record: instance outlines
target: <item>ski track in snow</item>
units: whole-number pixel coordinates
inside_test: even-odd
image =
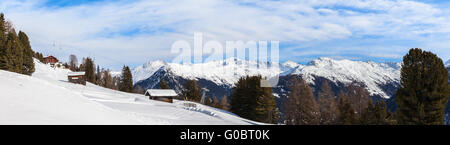
[[[67,82],[67,74],[70,70],[52,68],[35,60],[36,71],[31,77],[10,72],[0,71],[0,91],[4,92],[0,97],[0,124],[145,124],[168,125],[180,124],[197,125],[220,125],[259,124],[263,124],[238,117],[233,113],[196,103],[197,108],[188,108],[182,105],[186,101],[174,100],[174,103],[167,103],[158,101],[150,100],[145,95],[126,93],[105,88],[88,83],[84,86]]]

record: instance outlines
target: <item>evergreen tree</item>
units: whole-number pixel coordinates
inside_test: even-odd
[[[274,97],[272,92],[272,88],[264,87],[258,87],[262,90],[261,95],[258,95],[257,102],[257,106],[256,110],[258,114],[257,119],[259,121],[269,123],[278,123],[279,117],[279,112],[275,102],[275,97]],[[259,75],[259,81],[257,82],[261,82],[261,78]]]
[[[416,48],[410,50],[408,54],[403,57],[403,62],[401,70],[401,79],[400,86],[396,93],[397,115],[397,120],[399,124],[414,125],[440,125],[444,124],[444,110],[448,101],[449,94],[448,77],[448,73],[443,64],[442,60],[432,53]]]
[[[9,70],[9,61],[7,55],[7,50],[5,44],[6,46],[7,39],[5,25],[5,21],[4,14],[2,13],[0,13],[0,69],[3,70]]]
[[[92,59],[88,57],[84,59],[83,64],[83,68],[85,72],[85,74],[87,81],[95,84],[96,83],[95,78],[95,65]]]
[[[189,80],[184,84],[184,88],[183,93],[184,96],[187,100],[196,102],[200,102],[200,101],[202,97],[202,93],[200,84],[196,83],[198,82],[194,80]]]
[[[119,84],[120,89],[118,90],[125,92],[131,92],[133,91],[133,87],[132,76],[131,72],[128,66],[124,66],[122,70],[122,73],[120,81],[120,86]]]
[[[11,22],[5,20],[4,15],[2,12],[0,15],[0,69],[23,74],[30,75],[34,72],[34,63],[32,58],[34,53],[31,48],[30,43],[26,34],[20,31],[19,34],[17,34]]]
[[[6,51],[4,55],[4,59],[7,61],[5,70],[12,71],[10,72],[23,73],[23,68],[22,70],[23,64],[23,48],[14,29],[12,28],[11,27],[7,34],[7,38],[5,47]]]
[[[169,85],[168,84],[163,77],[162,79],[161,77],[160,85],[160,89],[170,89]]]
[[[250,77],[249,76],[240,78],[233,89],[232,94],[230,97],[231,102],[230,105],[230,111],[242,117],[262,122],[271,123],[277,123],[279,116],[278,110],[275,103],[275,99],[272,93],[271,88],[265,88],[261,87],[261,76],[256,76]]]
[[[38,60],[42,63],[44,63],[44,58],[42,53],[39,53],[39,55]]]
[[[20,31],[19,32],[19,39],[23,48],[23,61],[22,72],[27,75],[31,75],[35,70],[34,66],[33,55],[34,53],[31,47],[30,42],[28,37],[24,32]]]

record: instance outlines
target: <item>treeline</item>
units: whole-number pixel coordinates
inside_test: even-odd
[[[85,58],[82,59],[82,63],[78,66],[78,60],[77,56],[73,54],[69,56],[69,63],[65,63],[64,66],[68,67],[71,71],[84,71],[85,73],[86,81],[87,81],[93,84],[108,88],[125,92],[134,92],[133,88],[132,75],[129,67],[124,65],[120,76],[113,76],[111,75],[111,71],[109,69],[101,68],[101,70],[99,65],[96,66],[93,59],[89,57]]]
[[[30,42],[28,36],[24,32],[20,31],[17,33],[11,21],[6,21],[3,12],[0,15],[0,69],[3,70],[14,72],[27,75],[31,75],[35,71],[33,58],[34,52],[31,47]]]
[[[230,104],[228,100],[227,96],[223,96],[220,100],[217,96],[206,96],[202,90],[202,88],[200,84],[195,80],[188,80],[187,82],[183,84],[183,89],[181,90],[181,94],[179,98],[176,99],[178,99],[190,101],[200,103],[209,106],[229,111],[230,109]],[[167,81],[163,78],[161,78],[160,83],[160,89],[171,89]],[[136,86],[136,90],[141,90],[140,86]]]
[[[291,90],[287,98],[283,103],[284,108],[283,115],[283,123],[290,125],[382,125],[395,124],[394,114],[388,110],[384,101],[380,100],[374,104],[369,94],[365,88],[359,84],[355,82],[349,85],[347,92],[341,91],[336,96],[327,81],[324,81],[321,86],[320,91],[316,97],[314,97],[312,89],[309,84],[300,78],[293,78],[290,80],[291,84]]]
[[[382,100],[373,103],[367,91],[362,86],[357,83],[352,83],[346,92],[340,91],[336,97],[327,82],[322,83],[321,90],[315,99],[311,87],[303,80],[297,78],[291,79],[291,91],[286,99],[283,103],[283,123],[290,125],[329,125],[333,124],[348,125],[392,125],[396,124],[405,125],[440,125],[444,124],[445,107],[448,101],[450,89],[448,82],[448,72],[444,66],[442,60],[434,54],[417,48],[410,50],[408,54],[403,57],[403,62],[401,72],[401,78],[400,85],[396,93],[395,97],[397,108],[396,112],[390,112],[387,108],[386,103]]]

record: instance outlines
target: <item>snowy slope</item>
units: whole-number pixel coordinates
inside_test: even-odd
[[[183,105],[184,101],[174,100],[174,104],[149,100],[143,95],[126,93],[103,88],[89,83],[85,86],[69,83],[68,84],[66,76],[69,71],[62,69],[54,69],[46,65],[35,61],[36,67],[36,72],[31,76],[17,74],[0,70],[0,90],[2,93],[0,96],[0,124],[261,124],[241,118],[229,112],[213,108],[199,104],[194,108],[188,108]]]
[[[143,66],[134,69],[133,77],[135,77],[137,83],[142,78],[146,79],[153,75],[159,68],[163,68],[172,74],[187,79],[203,79],[211,81],[219,85],[233,86],[237,82],[240,77],[247,75],[255,75],[260,74],[267,77],[278,75],[284,76],[289,75],[300,75],[313,85],[315,77],[322,77],[337,83],[337,82],[347,84],[354,81],[363,83],[367,86],[366,89],[373,95],[378,95],[384,98],[389,98],[390,96],[386,94],[380,86],[389,83],[399,83],[401,63],[380,63],[345,60],[335,60],[328,58],[321,58],[311,61],[307,65],[303,65],[290,61],[281,64],[279,69],[274,68],[265,70],[249,69],[248,66],[254,66],[258,63],[254,62],[231,58],[224,61],[214,61],[201,64],[187,64],[183,65],[179,64],[160,62],[150,62]],[[232,70],[237,70],[234,74]],[[230,70],[232,71],[223,71],[225,70]]]

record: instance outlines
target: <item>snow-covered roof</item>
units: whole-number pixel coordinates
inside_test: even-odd
[[[148,89],[145,94],[145,95],[149,94],[151,96],[166,97],[171,97],[178,96],[178,95],[174,90],[170,89]]]
[[[69,71],[68,76],[76,76],[85,75],[85,72],[70,72]]]

